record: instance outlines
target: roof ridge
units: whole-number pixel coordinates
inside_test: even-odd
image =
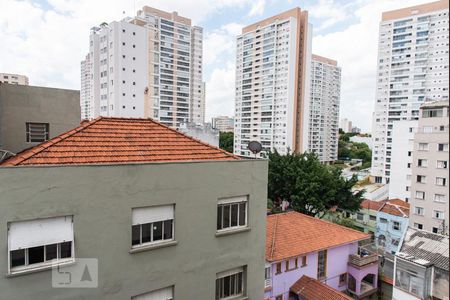
[[[79,126],[73,129],[68,132],[65,132],[53,138],[35,146],[24,150],[18,153],[14,156],[0,164],[4,164],[6,166],[10,165],[12,166],[17,165],[29,159],[33,156],[42,152],[52,146],[62,141],[88,127],[94,124],[103,118],[102,116],[87,122],[84,120],[81,121]]]
[[[276,234],[278,223],[278,215],[276,215],[274,227],[273,233],[272,237],[271,250],[270,258],[273,259],[274,248],[275,246]]]

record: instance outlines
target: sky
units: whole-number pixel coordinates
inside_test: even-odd
[[[176,11],[182,16],[192,19],[194,24],[204,28],[204,79],[206,83],[206,121],[217,115],[234,115],[235,43],[237,35],[241,33],[242,27],[295,7],[309,11],[309,21],[313,27],[313,53],[337,60],[342,72],[340,117],[352,120],[354,125],[360,127],[366,132],[370,132],[375,95],[378,28],[382,12],[432,1],[424,0],[281,0],[67,0],[0,0],[0,72],[24,74],[28,76],[32,85],[74,89],[80,89],[80,62],[88,52],[90,28],[104,22],[112,22],[128,16],[134,16],[136,11],[145,5],[168,11]]]

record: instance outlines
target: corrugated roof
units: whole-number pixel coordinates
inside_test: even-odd
[[[370,235],[342,226],[296,212],[288,212],[267,216],[266,229],[266,260],[271,262],[280,260],[322,250],[370,238]]]
[[[54,165],[116,164],[151,162],[190,161],[219,160],[238,160],[239,157],[213,146],[209,145],[150,119],[116,118],[100,117],[89,122],[84,122],[78,127],[32,148],[26,150],[2,162],[0,166]]]
[[[424,231],[409,227],[407,231],[401,248],[397,255],[402,258],[422,265],[429,265],[431,264],[442,269],[449,271],[449,237]]]
[[[346,295],[341,292],[336,290],[325,284],[316,279],[303,275],[290,289],[290,290],[303,298],[310,300],[354,300],[351,297]]]

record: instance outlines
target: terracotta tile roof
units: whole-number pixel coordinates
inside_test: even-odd
[[[325,284],[316,279],[304,275],[289,289],[293,292],[300,296],[304,299],[313,300],[354,300],[350,297],[341,292],[336,290]]]
[[[267,216],[266,229],[266,260],[270,262],[277,261],[292,257],[303,255],[308,253],[330,248],[370,238],[370,235],[342,226],[299,213],[295,212],[288,212]]]
[[[382,212],[393,215],[407,218],[409,217],[410,209],[410,204],[402,200],[398,199],[393,199],[391,200],[385,200],[383,201],[383,205],[379,211]]]
[[[113,164],[128,163],[152,162],[189,161],[220,160],[237,160],[239,157],[195,139],[150,119],[116,118],[100,117],[94,120],[81,123],[79,127],[34,147],[26,150],[2,162],[0,166],[51,165]]]
[[[361,208],[373,210],[377,211],[383,206],[383,202],[377,201],[369,200],[365,199],[367,200],[363,200],[361,204]]]

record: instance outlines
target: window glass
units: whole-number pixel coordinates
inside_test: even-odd
[[[60,244],[60,258],[68,258],[72,256],[72,243],[70,242],[65,242]]]
[[[28,249],[28,263],[31,264],[41,263],[44,262],[44,246],[41,246],[37,247],[33,247]]]
[[[25,265],[25,249],[20,249],[22,250],[17,250],[11,251],[10,255],[11,263],[11,268],[12,268]]]
[[[162,222],[157,222],[153,223],[153,241],[157,241],[162,239]]]
[[[55,259],[57,259],[57,244],[52,244],[50,245],[46,245],[45,248],[46,258],[45,258],[47,261]]]
[[[173,220],[166,220],[168,221],[164,221],[164,232],[163,239],[172,239],[172,232],[173,228],[172,226]]]
[[[132,245],[135,245],[140,244],[140,230],[141,226],[139,225],[136,225],[132,226]]]
[[[152,227],[152,223],[147,223],[149,224],[142,224],[141,226],[142,238],[141,243],[146,243],[151,242]]]

